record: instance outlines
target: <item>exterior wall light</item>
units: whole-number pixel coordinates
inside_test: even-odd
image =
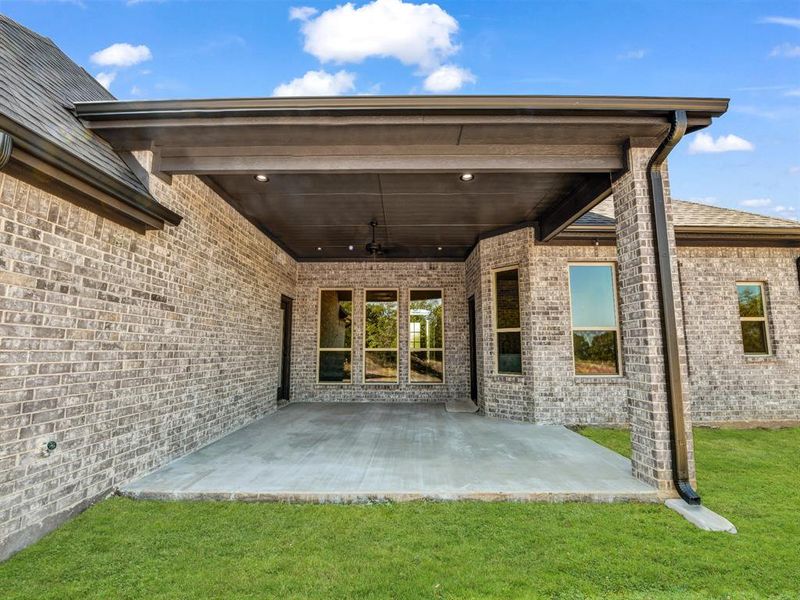
[[[267,175],[263,174],[258,174],[254,176],[254,177],[256,181],[263,183],[269,182],[269,178]]]
[[[464,173],[460,175],[460,180],[464,182],[469,182],[473,180],[475,176],[471,173]]]

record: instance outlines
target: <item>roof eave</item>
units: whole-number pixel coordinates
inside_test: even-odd
[[[676,241],[681,245],[708,245],[712,243],[740,245],[765,245],[795,247],[800,245],[800,227],[752,227],[674,226]],[[606,225],[574,225],[569,227],[553,241],[583,240],[596,238],[601,239],[611,239],[616,237],[615,227]]]
[[[319,114],[521,114],[559,115],[601,113],[666,115],[677,110],[684,110],[693,118],[708,119],[722,115],[728,108],[729,100],[725,98],[650,97],[632,96],[364,96],[346,97],[241,98],[136,101],[96,101],[75,103],[75,114],[82,119],[93,121],[125,119],[179,118]]]
[[[146,230],[160,228],[166,223],[177,226],[181,221],[182,217],[159,203],[152,195],[142,193],[87,162],[76,157],[58,145],[0,114],[0,130],[7,132],[13,141],[10,165],[4,169],[43,188],[63,191],[63,187],[71,187],[75,193],[90,202],[98,202],[105,205],[105,210],[119,214],[122,219]],[[39,171],[34,174],[30,170]]]

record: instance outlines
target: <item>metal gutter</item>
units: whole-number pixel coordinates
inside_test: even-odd
[[[12,141],[9,159],[14,159],[20,151],[22,162],[29,162],[21,154],[29,156],[80,181],[131,208],[131,212],[125,216],[134,218],[137,211],[161,222],[178,225],[183,217],[162,205],[150,195],[137,191],[116,178],[112,177],[82,160],[77,158],[62,148],[0,114],[0,127]]]
[[[654,153],[647,166],[653,223],[655,231],[656,268],[658,283],[667,390],[667,398],[670,420],[673,481],[678,493],[688,504],[697,505],[702,502],[691,483],[681,373],[678,334],[674,296],[668,220],[666,208],[664,184],[661,169],[669,153],[682,138],[686,131],[688,123],[686,112],[678,109],[673,116],[670,132]]]
[[[794,247],[800,243],[800,227],[779,227],[699,226],[683,225],[685,226],[673,226],[677,242],[682,245],[692,245],[692,241],[703,242],[726,242],[742,245],[747,242],[751,242],[757,245],[766,245]],[[550,241],[566,241],[572,239],[584,239],[593,237],[610,238],[616,239],[615,227],[607,225],[571,225]]]
[[[729,99],[722,98],[652,97],[630,96],[532,96],[507,95],[503,96],[381,96],[202,99],[145,101],[107,101],[75,102],[74,112],[79,118],[93,121],[124,118],[129,119],[163,117],[253,116],[274,114],[327,113],[375,113],[434,114],[438,113],[549,114],[562,114],[579,112],[652,114],[667,116],[678,109],[692,114],[693,118],[708,118],[721,116],[727,110]]]

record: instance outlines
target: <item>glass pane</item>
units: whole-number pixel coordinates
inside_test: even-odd
[[[497,337],[498,361],[498,373],[517,374],[522,374],[521,355],[521,339],[520,332],[498,332]]]
[[[423,348],[443,348],[442,338],[443,310],[443,303],[440,291],[415,291],[411,290],[410,295],[409,317],[410,321],[410,349]]]
[[[365,348],[397,348],[397,324],[398,312],[397,291],[392,290],[388,291],[366,291]]]
[[[743,321],[741,324],[744,352],[747,354],[767,354],[768,352],[766,329],[766,324],[762,321]]]
[[[352,322],[352,292],[348,290],[322,290],[320,298],[320,331],[319,348],[351,348]]]
[[[737,284],[740,317],[764,317],[764,312],[762,290],[761,286],[756,284]]]
[[[618,375],[617,339],[615,331],[574,331],[573,336],[575,367],[575,374],[580,375]]]
[[[411,381],[415,383],[441,383],[443,380],[443,351],[424,351],[415,351],[411,353],[410,362],[410,373]]]
[[[397,383],[397,351],[365,351],[365,381],[372,383]]]
[[[319,381],[324,382],[347,383],[351,382],[351,351],[319,351]]]
[[[496,307],[496,325],[498,329],[515,328],[520,327],[519,281],[517,269],[512,270],[495,272]]]
[[[569,267],[572,316],[573,327],[617,327],[617,318],[614,297],[615,291],[613,269],[610,265],[572,265]]]

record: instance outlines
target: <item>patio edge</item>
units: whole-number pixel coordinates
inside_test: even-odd
[[[564,503],[569,502],[612,503],[620,502],[659,503],[664,502],[656,490],[649,492],[614,493],[604,492],[414,492],[332,492],[326,493],[304,492],[269,492],[265,493],[233,492],[168,492],[141,490],[119,489],[118,495],[137,500],[184,501],[227,501],[277,503],[334,504],[363,504],[420,501],[448,502],[455,501]]]

